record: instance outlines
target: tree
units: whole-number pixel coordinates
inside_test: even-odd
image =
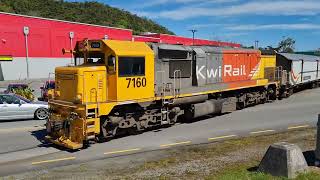
[[[266,47],[259,47],[259,50],[265,54],[274,54],[279,52],[282,53],[294,53],[294,49],[295,43],[296,42],[293,38],[287,37],[289,38],[284,39],[279,42],[277,47],[272,47],[271,45]]]
[[[83,2],[77,1],[72,2],[68,1],[58,0],[0,0],[0,11],[34,16],[64,20],[101,25],[110,26],[133,29],[134,34],[139,34],[142,32],[155,32],[169,34],[174,34],[173,32],[151,20],[146,18],[135,15],[127,11],[116,8],[111,7],[108,5],[94,1],[87,1]]]
[[[294,52],[295,44],[296,41],[292,38],[289,37],[280,41],[277,48],[275,48],[279,51],[277,52],[292,53]]]

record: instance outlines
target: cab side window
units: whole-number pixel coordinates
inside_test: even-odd
[[[119,57],[118,66],[119,64],[119,77],[123,77],[138,76],[144,76],[145,74],[145,58],[143,57]]]
[[[111,54],[108,58],[107,65],[108,73],[111,74],[115,73],[115,69],[116,57],[112,55]]]

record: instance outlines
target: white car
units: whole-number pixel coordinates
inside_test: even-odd
[[[3,120],[24,119],[31,119],[35,118],[36,119],[43,120],[48,118],[48,106],[46,103],[42,102],[32,102],[20,96],[13,94],[0,94],[0,121]]]

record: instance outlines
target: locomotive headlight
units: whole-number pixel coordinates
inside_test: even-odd
[[[79,104],[82,100],[82,94],[77,94],[75,99],[74,102],[75,104]]]
[[[56,90],[55,92],[54,90],[54,95],[55,97],[59,97],[60,95],[60,91]]]

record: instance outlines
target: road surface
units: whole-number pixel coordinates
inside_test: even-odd
[[[209,116],[199,119],[191,123],[183,123],[168,128],[164,128],[147,132],[141,134],[114,139],[108,142],[92,145],[88,148],[80,151],[70,152],[41,142],[45,134],[44,125],[45,121],[38,121],[34,120],[28,121],[6,122],[0,124],[0,176],[4,176],[8,175],[32,170],[36,170],[102,159],[108,160],[112,157],[166,148],[182,145],[205,143],[211,142],[244,136],[260,135],[293,129],[309,127],[316,125],[318,113],[320,112],[320,89],[306,90],[293,95],[290,98],[248,108],[228,114],[213,117]]]

